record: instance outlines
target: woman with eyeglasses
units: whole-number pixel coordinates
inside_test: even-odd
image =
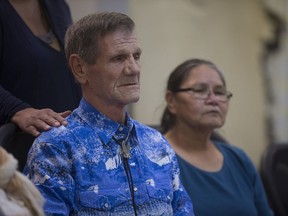
[[[232,93],[226,89],[226,83],[222,73],[215,64],[209,61],[201,59],[190,59],[177,66],[172,72],[169,77],[167,85],[166,98],[167,106],[163,114],[161,122],[161,129],[167,139],[176,152],[180,170],[180,177],[183,184],[192,199],[195,213],[195,215],[206,216],[245,216],[269,216],[274,214],[269,207],[265,193],[259,176],[253,164],[246,154],[240,149],[227,143],[211,138],[215,129],[222,127],[224,124]]]

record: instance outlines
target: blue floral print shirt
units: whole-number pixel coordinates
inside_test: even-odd
[[[134,193],[134,202],[136,207],[137,215],[194,215],[191,201],[179,179],[179,170],[175,154],[166,140],[159,132],[132,119],[126,114],[126,127],[113,121],[99,112],[86,101],[82,99],[78,108],[67,118],[68,126],[62,126],[43,133],[36,139],[30,150],[26,167],[24,171],[44,196],[46,200],[44,208],[46,215],[79,215],[83,216],[100,215],[135,215],[132,203]],[[121,142],[131,155],[126,168],[121,155],[122,151]],[[129,185],[129,175],[131,180]]]

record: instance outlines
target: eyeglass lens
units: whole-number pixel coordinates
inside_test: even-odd
[[[212,91],[213,93],[213,94],[217,99],[217,100],[225,102],[225,101],[229,100],[232,96],[232,95],[229,91],[228,92],[224,86],[216,86],[212,88],[207,85],[206,85],[201,84],[197,85],[192,86],[194,87],[188,88],[179,89],[179,91],[186,91],[193,95],[194,98],[199,99],[206,99],[210,96],[212,95]]]

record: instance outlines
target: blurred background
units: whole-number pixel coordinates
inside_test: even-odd
[[[230,108],[225,126],[218,131],[232,143],[244,149],[258,168],[261,156],[267,146],[273,143],[283,143],[288,141],[288,63],[287,59],[288,53],[287,27],[288,11],[288,0],[167,0],[66,0],[71,9],[72,15],[75,21],[87,14],[99,11],[116,11],[128,14],[135,22],[139,41],[143,51],[142,57],[141,90],[141,97],[139,102],[130,106],[129,111],[131,116],[143,123],[151,125],[159,124],[162,112],[165,106],[164,100],[165,86],[169,73],[179,64],[189,58],[204,58],[212,61],[223,71],[229,89],[234,95],[230,102]]]

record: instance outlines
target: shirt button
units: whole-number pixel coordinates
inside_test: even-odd
[[[105,203],[104,206],[106,208],[108,208],[109,204],[108,206],[108,203]]]
[[[123,131],[123,127],[119,127],[119,131]]]
[[[134,187],[134,192],[136,192],[138,190],[137,187]]]

